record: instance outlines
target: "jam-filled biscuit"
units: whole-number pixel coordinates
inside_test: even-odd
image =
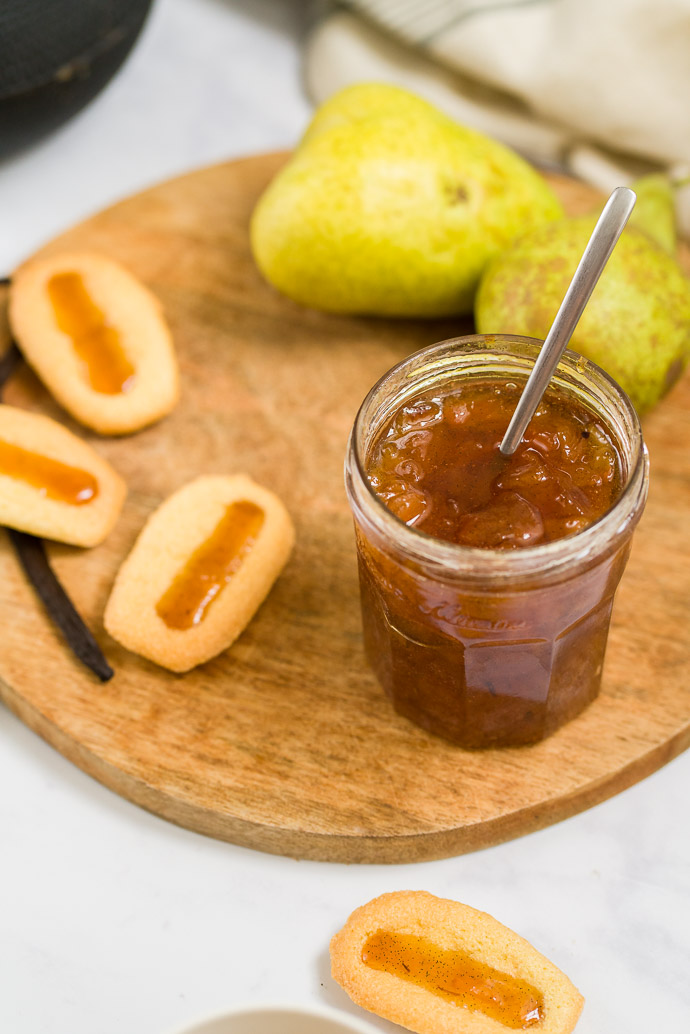
[[[183,672],[219,654],[237,638],[262,603],[289,557],[295,537],[291,518],[280,499],[245,475],[199,477],[176,492],[152,514],[119,572],[105,611],[105,626],[109,633],[127,648],[173,671]]]
[[[145,427],[170,412],[178,400],[178,369],[171,336],[157,299],[130,273],[114,261],[97,253],[65,253],[30,261],[13,274],[10,291],[9,316],[12,330],[23,354],[58,402],[79,422],[103,434],[123,434]]]
[[[126,494],[126,484],[113,468],[89,445],[53,419],[0,403],[0,524],[36,535],[79,546],[95,546],[107,536],[118,517]]]
[[[537,1034],[565,1034],[573,1030],[585,1001],[567,977],[525,940],[487,914],[455,901],[438,898],[421,890],[385,894],[357,909],[331,941],[330,951],[333,977],[358,1005],[420,1034],[505,1034],[512,1030],[529,1030]]]

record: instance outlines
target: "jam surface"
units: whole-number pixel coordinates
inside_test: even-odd
[[[0,440],[0,473],[25,482],[38,490],[42,496],[73,505],[83,505],[93,500],[98,495],[98,482],[90,472],[64,463],[8,442]]]
[[[72,339],[74,349],[82,363],[90,385],[95,392],[112,395],[126,392],[134,386],[135,369],[127,357],[121,343],[119,331],[108,322],[104,313],[92,300],[79,273],[73,272],[54,274],[46,285],[58,328]]]
[[[547,391],[514,455],[504,458],[498,449],[524,386],[510,382],[474,380],[440,394],[438,388],[416,397],[400,408],[376,440],[367,463],[367,473],[373,489],[391,511],[405,523],[432,536],[467,546],[500,549],[514,549],[553,541],[579,532],[603,516],[620,496],[622,485],[621,463],[615,440],[602,422],[580,402],[553,389]]]
[[[427,938],[385,931],[379,931],[369,936],[362,949],[362,961],[369,967],[387,972],[422,987],[446,1001],[468,1009],[478,1011],[512,1029],[528,1029],[541,1021],[545,1015],[543,997],[535,987],[481,963],[464,952],[440,948]]]
[[[239,569],[256,541],[264,522],[264,511],[253,502],[243,500],[230,504],[208,539],[197,548],[158,602],[156,608],[157,613],[171,629],[185,630],[199,624],[205,617],[210,606]]]

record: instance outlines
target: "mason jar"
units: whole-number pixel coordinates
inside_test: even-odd
[[[359,410],[350,437],[345,465],[346,486],[354,520],[359,567],[364,641],[367,658],[396,711],[427,730],[469,749],[529,744],[541,740],[582,711],[599,693],[613,599],[629,554],[632,535],[644,507],[648,484],[648,458],[636,412],[620,387],[601,368],[568,350],[550,382],[562,397],[575,399],[605,425],[620,455],[623,488],[611,509],[584,530],[554,541],[510,550],[471,547],[436,538],[400,521],[376,495],[367,477],[367,466],[381,430],[401,407],[429,388],[447,395],[455,386],[490,381],[525,382],[543,342],[510,335],[479,335],[443,341],[413,354],[388,371],[370,391]]]

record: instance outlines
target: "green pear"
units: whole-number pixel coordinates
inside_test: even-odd
[[[669,177],[663,173],[655,173],[644,176],[629,185],[638,197],[628,224],[645,232],[671,255],[675,255],[677,240],[676,232],[675,189]]]
[[[623,387],[640,414],[651,407],[668,391],[681,373],[690,354],[690,284],[675,258],[638,228],[628,225],[622,234],[571,339],[570,347],[597,363]],[[522,236],[486,269],[476,298],[475,321],[479,333],[510,333],[544,338],[555,316],[597,219],[584,215],[550,224]]]
[[[276,288],[301,304],[333,312],[432,317],[469,312],[483,267],[519,233],[562,216],[561,206],[544,179],[510,149],[456,123],[419,97],[395,86],[362,83],[339,92],[319,109],[293,157],[270,184],[254,211],[251,227],[252,250],[260,270]]]

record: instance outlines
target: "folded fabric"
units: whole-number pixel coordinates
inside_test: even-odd
[[[427,97],[462,122],[502,140],[537,162],[561,166],[605,191],[653,167],[666,167],[680,180],[690,174],[690,0],[502,0],[348,0],[349,11],[340,9],[319,23],[308,40],[305,61],[306,85],[317,103],[351,82],[366,80],[394,81]],[[690,188],[679,194],[682,229],[690,232]]]

